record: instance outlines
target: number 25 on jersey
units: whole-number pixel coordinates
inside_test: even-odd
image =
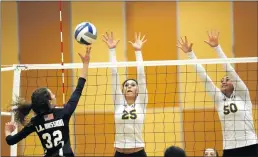
[[[125,120],[132,119],[136,119],[137,117],[136,110],[134,110],[136,109],[132,110],[128,113],[127,111],[123,111],[122,119]]]

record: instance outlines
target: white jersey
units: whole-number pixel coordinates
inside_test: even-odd
[[[228,75],[232,81],[234,85],[234,90],[230,98],[226,97],[214,84],[211,79],[207,74],[205,70],[201,64],[194,65],[196,70],[200,76],[201,79],[206,82],[205,87],[207,92],[213,99],[216,105],[216,109],[218,113],[221,123],[223,138],[223,150],[243,147],[251,145],[258,143],[257,136],[255,132],[252,115],[252,105],[248,89],[244,83],[237,74],[232,66],[228,63],[223,65]],[[227,58],[219,45],[215,50],[218,54],[220,58]],[[196,59],[194,52],[190,52],[187,56],[191,59]]]
[[[143,127],[145,118],[146,108],[148,101],[148,96],[147,92],[145,74],[143,66],[139,65],[137,68],[137,77],[139,92],[134,105],[128,105],[121,90],[120,85],[119,75],[116,67],[112,69],[112,88],[113,98],[115,106],[115,124],[116,129],[115,142],[114,146],[117,148],[137,148],[145,146],[142,136]],[[110,61],[114,63],[116,60],[116,54],[115,49],[110,49]],[[136,60],[140,62],[143,61],[141,51],[136,51]]]

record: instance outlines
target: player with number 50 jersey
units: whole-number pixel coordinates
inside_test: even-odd
[[[228,75],[227,75],[221,79],[221,85],[220,89],[215,86],[211,79],[207,74],[204,68],[201,64],[194,65],[194,67],[201,79],[201,80],[205,82],[205,87],[206,91],[211,97],[216,105],[216,109],[218,113],[221,123],[223,139],[223,157],[233,157],[238,156],[245,157],[249,156],[250,157],[258,156],[258,144],[257,136],[255,131],[253,119],[252,114],[252,104],[248,88],[235,71],[233,67],[228,63],[227,64],[223,64],[224,68]],[[205,41],[208,45],[214,48],[220,58],[227,58],[219,44],[218,39],[219,33],[215,32],[208,32],[209,40]],[[182,38],[179,42],[178,46],[182,51],[186,53],[189,59],[197,59],[192,49],[192,43],[188,43],[186,36],[184,41]]]
[[[68,102],[64,106],[63,108],[55,108],[56,100],[55,95],[47,88],[39,88],[34,91],[31,97],[31,104],[27,104],[21,101],[21,98],[15,103],[16,107],[13,111],[15,115],[15,121],[25,126],[15,135],[10,135],[16,128],[16,124],[13,122],[8,122],[5,127],[6,141],[9,145],[15,144],[26,137],[33,132],[37,133],[44,149],[44,155],[53,157],[62,156],[74,156],[73,152],[70,145],[69,130],[69,121],[71,116],[76,108],[82,93],[85,84],[88,71],[88,67],[90,58],[90,54],[91,48],[87,47],[86,53],[84,56],[80,54],[79,55],[82,61],[83,65],[79,79],[76,88],[72,94]],[[31,118],[29,122],[26,122],[26,117],[32,109],[35,114],[35,116]]]

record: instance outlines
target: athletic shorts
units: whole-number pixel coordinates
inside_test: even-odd
[[[125,154],[117,151],[115,152],[115,156],[113,157],[147,157],[147,155],[144,149],[142,150],[141,150],[137,152],[130,154]]]
[[[223,157],[258,157],[258,144],[254,144],[256,145],[252,145],[244,147],[232,149],[224,150],[223,153]]]

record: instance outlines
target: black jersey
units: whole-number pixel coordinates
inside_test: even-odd
[[[31,133],[35,131],[38,135],[40,139],[45,152],[45,156],[74,156],[73,152],[70,145],[69,128],[69,121],[71,116],[75,110],[81,95],[84,86],[86,81],[84,78],[79,78],[78,81],[77,86],[66,105],[62,108],[54,108],[49,112],[42,115],[37,115],[31,119],[30,123],[23,128],[20,132],[13,136],[10,135],[6,137],[6,140],[9,145],[12,145],[17,143],[24,138],[25,138]]]

